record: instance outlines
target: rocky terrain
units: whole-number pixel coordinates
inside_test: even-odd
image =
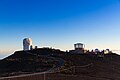
[[[35,50],[24,52],[25,51],[21,51],[15,52],[15,53],[0,61],[0,76],[3,77],[19,75],[30,74],[34,74],[35,75],[29,75],[21,77],[6,78],[0,79],[3,80],[120,80],[120,56],[114,53],[109,54],[105,54],[103,57],[99,57],[99,55],[95,54],[71,54],[68,52],[64,52],[59,50],[53,49],[42,48],[40,49]],[[49,70],[55,66],[60,67],[58,68],[49,73],[50,72],[46,72],[41,74],[35,74],[33,73],[38,73],[43,72]],[[64,64],[60,66],[57,66],[60,61],[58,60],[62,59],[64,60]]]

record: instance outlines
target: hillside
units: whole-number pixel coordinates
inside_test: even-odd
[[[66,61],[71,63],[73,67],[65,71],[63,69],[62,73],[68,75],[76,75],[80,77],[80,76],[85,77],[89,77],[82,80],[90,80],[95,79],[100,80],[98,79],[103,80],[120,80],[120,56],[116,54],[108,54],[104,56],[104,58],[97,57],[97,55],[87,55],[89,54],[78,55],[74,54],[76,55],[68,55],[65,57],[63,58],[67,60]],[[76,79],[74,80],[78,80],[80,79]],[[93,77],[92,78],[92,79],[89,78]]]
[[[37,55],[28,51],[27,52],[23,51],[19,51],[15,52],[15,53],[0,61],[0,76],[9,76],[13,75],[26,74],[26,73],[29,74],[27,73],[41,72],[51,69],[58,61],[58,60],[51,57],[41,55]]]
[[[43,48],[35,50],[24,52],[25,51],[20,51],[16,52],[12,55],[11,55],[4,59],[0,61],[0,75],[5,77],[7,72],[7,76],[14,75],[33,73],[39,72],[46,71],[56,66],[60,68],[58,70],[53,72],[54,73],[46,73],[46,80],[84,80],[120,80],[120,56],[114,53],[104,55],[104,57],[100,57],[96,54],[72,54],[58,50],[52,49]],[[44,77],[43,74],[36,74],[38,75],[28,76],[31,78],[26,77],[14,78],[8,80],[43,80]],[[60,59],[63,59],[64,61],[64,65],[58,66],[57,66],[59,62],[60,65]],[[6,80],[8,79],[3,79]]]

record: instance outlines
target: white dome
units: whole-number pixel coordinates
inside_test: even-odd
[[[32,45],[32,39],[30,38],[25,38],[23,41],[23,50],[30,50]]]
[[[32,39],[30,38],[26,38],[23,40],[23,44],[33,45],[32,44]]]

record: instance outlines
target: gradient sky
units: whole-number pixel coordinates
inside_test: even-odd
[[[113,50],[117,50],[120,49],[120,0],[0,0],[0,56],[1,58],[11,54],[12,53],[17,50],[21,50],[22,48],[22,41],[25,37],[29,37],[33,39],[33,44],[38,46],[41,47],[48,46],[61,49],[62,50],[66,50],[73,49],[73,44],[79,42],[81,42],[85,44],[87,49],[96,49],[94,48],[104,49],[109,48]]]

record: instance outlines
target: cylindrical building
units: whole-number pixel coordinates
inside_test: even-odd
[[[30,46],[32,46],[32,39],[30,38],[25,38],[23,41],[23,50],[26,51],[26,50],[30,50]]]

